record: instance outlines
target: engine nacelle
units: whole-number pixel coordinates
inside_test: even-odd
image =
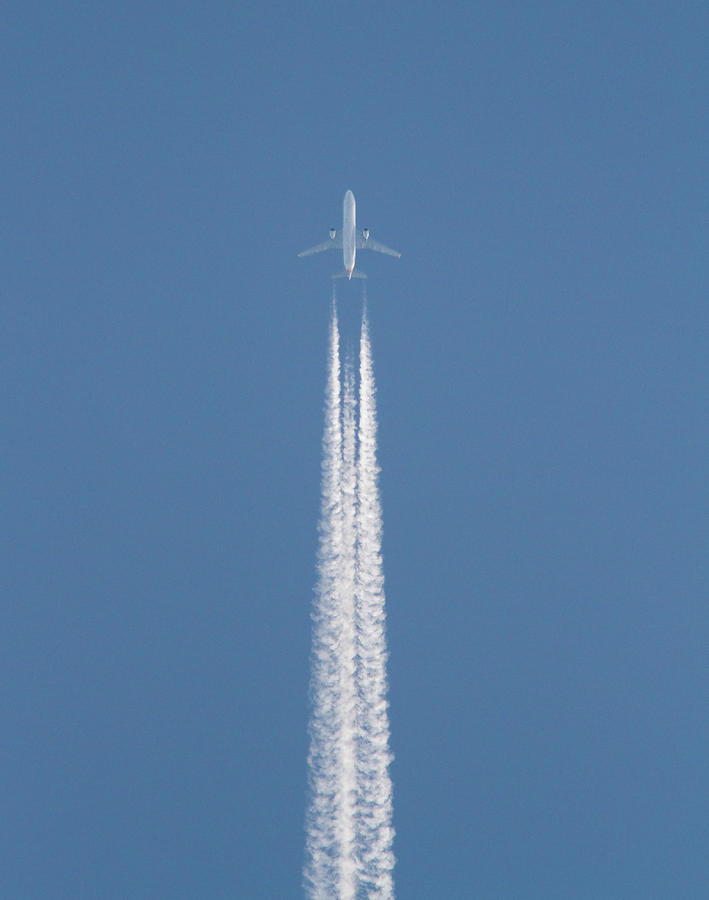
[[[336,236],[336,229],[332,227],[329,230],[329,235],[331,240],[334,240]]]
[[[365,227],[363,230],[363,236],[365,241],[369,239],[370,233],[370,229]]]

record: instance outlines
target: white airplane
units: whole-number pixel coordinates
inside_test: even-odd
[[[340,234],[332,226],[329,231],[329,240],[317,245],[298,254],[299,258],[330,249],[340,249],[343,253],[344,272],[337,274],[335,278],[346,277],[367,278],[365,274],[360,271],[355,271],[355,263],[356,251],[362,249],[369,249],[399,258],[400,253],[372,239],[368,228],[363,228],[359,234],[356,227],[356,207],[354,195],[351,190],[347,190],[343,202],[343,221],[342,230]]]

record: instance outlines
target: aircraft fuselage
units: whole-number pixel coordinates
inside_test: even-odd
[[[344,197],[343,204],[343,217],[342,236],[343,258],[344,268],[350,280],[355,266],[356,248],[356,206],[354,194],[351,190],[347,190]]]

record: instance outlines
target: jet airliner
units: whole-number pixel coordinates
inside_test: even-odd
[[[299,258],[330,249],[338,249],[343,251],[344,272],[332,277],[366,278],[365,274],[355,268],[355,259],[357,250],[369,249],[399,258],[402,254],[370,238],[370,229],[364,228],[358,233],[356,225],[356,207],[354,195],[351,190],[347,190],[343,202],[343,219],[342,230],[339,234],[334,227],[330,228],[328,240],[298,254]]]

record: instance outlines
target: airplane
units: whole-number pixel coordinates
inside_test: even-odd
[[[339,235],[334,227],[330,227],[328,240],[298,254],[299,258],[330,249],[340,249],[343,253],[344,272],[336,274],[333,278],[367,278],[365,274],[355,268],[356,250],[369,249],[399,258],[401,254],[397,251],[385,246],[371,238],[369,228],[363,228],[358,234],[356,226],[355,198],[352,190],[347,190],[344,197],[343,206],[343,221],[342,230]]]

